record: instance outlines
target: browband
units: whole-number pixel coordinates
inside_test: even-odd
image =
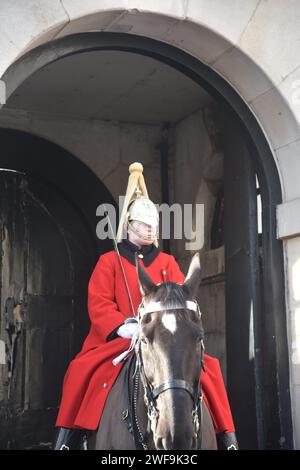
[[[200,315],[200,312],[199,307],[196,301],[184,301],[183,304],[171,306],[167,306],[167,307],[161,302],[150,302],[145,308],[142,303],[139,309],[139,314],[142,316],[148,313],[152,313],[160,311],[170,310],[183,309],[191,310],[196,312],[198,311]]]

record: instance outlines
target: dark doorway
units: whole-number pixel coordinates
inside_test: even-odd
[[[63,377],[69,362],[80,348],[89,326],[87,310],[87,286],[89,278],[98,256],[108,249],[107,243],[98,243],[95,232],[97,204],[113,200],[99,181],[73,157],[49,142],[19,132],[3,131],[2,142],[6,141],[7,155],[12,155],[10,168],[0,170],[0,237],[2,249],[0,255],[1,295],[0,340],[5,351],[0,370],[0,428],[6,431],[0,433],[0,449],[23,449],[49,447],[53,436],[55,420],[60,400]],[[40,174],[47,169],[47,154],[51,154],[51,164],[64,155],[69,165],[62,159],[59,167],[60,173],[55,182],[51,181],[51,172]],[[76,179],[80,179],[83,188],[89,182],[95,190],[88,201],[84,194],[71,194],[76,185]],[[43,165],[30,166],[34,158],[38,159],[41,149],[44,161]],[[94,204],[94,215],[91,219],[92,206],[87,213],[83,211],[85,203]],[[68,180],[63,188],[58,186],[64,178]],[[23,158],[27,153],[31,155],[31,161]],[[64,164],[69,171],[64,175]],[[95,221],[94,235],[91,227]],[[22,172],[13,168],[22,167]]]
[[[264,429],[266,413],[262,413],[264,384],[262,378],[262,364],[263,346],[261,342],[261,318],[259,261],[258,242],[256,176],[254,165],[242,131],[233,125],[234,121],[226,119],[224,124],[225,178],[224,190],[225,212],[224,223],[225,245],[226,293],[226,341],[228,390],[239,438],[239,444],[242,449],[250,449],[265,448],[266,443]]]
[[[228,110],[224,120],[223,139],[225,155],[225,215],[224,219],[225,237],[226,301],[227,375],[230,395],[242,448],[247,449],[274,449],[283,447],[292,448],[291,441],[285,442],[286,437],[279,434],[283,427],[291,434],[291,428],[289,424],[290,414],[285,414],[275,406],[279,399],[285,407],[290,399],[288,386],[282,387],[278,381],[279,368],[282,382],[288,384],[289,376],[287,367],[281,369],[279,365],[287,353],[287,348],[283,344],[287,337],[283,292],[278,289],[283,272],[270,256],[278,256],[281,242],[271,243],[271,239],[276,240],[276,222],[269,214],[273,210],[270,198],[270,188],[266,182],[256,147],[242,124],[232,112]]]

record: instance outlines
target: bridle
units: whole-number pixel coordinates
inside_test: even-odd
[[[193,408],[191,414],[196,436],[198,437],[200,430],[200,443],[202,438],[202,405],[203,399],[199,377],[198,386],[196,391],[187,381],[179,379],[171,379],[154,388],[150,384],[145,372],[140,344],[140,339],[135,346],[137,360],[136,367],[136,373],[139,372],[142,382],[144,390],[144,400],[147,408],[148,424],[152,424],[153,428],[156,429],[159,416],[159,412],[156,401],[159,396],[167,390],[171,390],[178,389],[183,390],[189,394],[193,402]],[[196,312],[201,318],[201,313],[197,301],[186,301],[165,306],[162,302],[150,302],[148,306],[145,306],[143,300],[138,309],[138,319],[139,325],[144,316],[151,313],[156,313],[161,311],[186,310],[190,310]],[[204,333],[202,329],[200,342],[201,346],[201,366],[204,370]],[[148,448],[143,443],[144,438],[139,431],[139,440],[142,444],[144,448]],[[139,426],[137,422],[138,431]]]

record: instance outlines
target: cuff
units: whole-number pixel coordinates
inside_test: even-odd
[[[124,323],[124,322],[120,324],[113,330],[112,330],[106,338],[107,343],[108,342],[113,340],[114,339],[119,338],[118,333],[117,335],[117,331]]]

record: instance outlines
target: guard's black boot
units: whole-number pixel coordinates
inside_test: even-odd
[[[83,435],[83,431],[79,429],[72,429],[62,427],[58,429],[57,433],[53,447],[53,450],[78,450],[82,448],[81,445]]]
[[[238,450],[238,445],[235,433],[233,432],[228,432],[230,433],[221,432],[223,433],[219,433],[215,436],[217,437],[217,442],[218,450]]]

